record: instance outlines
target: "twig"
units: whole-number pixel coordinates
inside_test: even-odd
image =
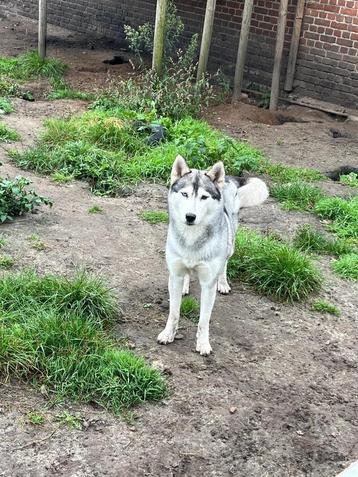
[[[22,446],[12,449],[14,451],[21,450],[25,448],[30,447],[37,444],[41,443],[51,438],[59,429],[58,426],[57,428],[53,430],[50,434],[41,439],[33,441]]]

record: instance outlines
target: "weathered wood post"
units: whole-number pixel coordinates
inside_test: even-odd
[[[277,110],[278,104],[280,81],[280,75],[284,42],[285,31],[287,16],[288,4],[288,0],[281,0],[278,18],[277,33],[274,62],[273,72],[272,77],[271,92],[270,105],[270,110],[273,111]]]
[[[39,0],[39,12],[38,35],[38,54],[43,60],[46,56],[46,52],[47,22],[47,0]]]
[[[295,17],[292,36],[289,55],[288,64],[285,83],[284,87],[285,91],[292,91],[296,65],[299,43],[301,32],[302,23],[304,12],[305,0],[298,0]]]
[[[154,42],[153,49],[152,68],[159,74],[161,74],[163,64],[164,46],[165,37],[166,21],[166,15],[168,0],[157,0],[156,13],[155,23]]]
[[[207,0],[205,16],[202,36],[200,52],[197,73],[197,80],[200,80],[206,72],[209,53],[212,35],[214,18],[216,5],[216,0]]]
[[[234,86],[232,102],[236,102],[240,98],[242,89],[243,76],[245,63],[248,44],[250,27],[253,5],[253,0],[245,0],[241,27],[239,44],[235,71]]]

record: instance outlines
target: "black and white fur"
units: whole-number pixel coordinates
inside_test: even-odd
[[[240,208],[258,205],[268,198],[268,190],[264,182],[256,178],[249,179],[247,183],[241,186],[241,179],[233,177],[225,177],[223,162],[217,162],[208,172],[190,169],[182,156],[177,156],[172,168],[170,189],[168,194],[169,216],[169,224],[166,248],[166,258],[169,271],[169,281],[170,309],[166,327],[157,338],[159,343],[166,344],[173,342],[178,327],[182,294],[189,293],[190,274],[196,271],[201,287],[201,296],[200,317],[198,326],[196,351],[203,355],[209,355],[212,350],[209,341],[209,323],[217,291],[224,294],[230,293],[230,288],[226,274],[227,260],[233,254],[235,234],[238,226],[238,213]]]

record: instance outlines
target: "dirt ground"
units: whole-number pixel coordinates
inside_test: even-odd
[[[166,189],[159,185],[141,185],[130,197],[113,199],[94,197],[83,182],[58,186],[49,179],[19,170],[9,162],[5,146],[0,147],[1,175],[25,174],[32,179],[37,191],[54,199],[53,209],[43,207],[38,213],[1,226],[0,231],[10,238],[5,251],[16,258],[16,267],[30,266],[41,272],[71,273],[80,266],[104,275],[117,292],[124,317],[115,329],[118,335],[128,337],[138,353],[166,368],[170,390],[169,398],[157,405],[148,404],[135,410],[135,419],[128,424],[95,407],[66,404],[64,408],[85,418],[83,431],[58,427],[54,418],[62,408],[49,408],[47,399],[35,390],[17,383],[6,383],[0,387],[0,476],[23,477],[65,476],[70,477],[130,476],[181,477],[211,476],[216,477],[332,477],[358,457],[358,379],[357,286],[330,274],[328,258],[319,259],[318,265],[328,278],[322,296],[343,310],[340,318],[312,313],[307,303],[293,306],[278,304],[258,295],[241,283],[235,283],[229,296],[218,296],[211,323],[211,343],[215,353],[206,359],[194,353],[195,325],[182,319],[180,332],[183,338],[166,347],[156,345],[156,336],[164,325],[168,308],[167,277],[164,255],[166,228],[163,224],[152,226],[139,220],[137,213],[146,209],[166,209]],[[357,125],[350,123],[341,123],[324,114],[292,107],[288,113],[305,122],[290,122],[279,125],[275,118],[251,105],[235,106],[224,105],[207,111],[204,116],[211,124],[264,150],[271,160],[290,164],[312,166],[324,171],[342,164],[357,163],[358,144]],[[56,54],[71,65],[69,77],[77,80],[77,87],[105,83],[107,76],[127,75],[129,64],[109,67],[101,62],[119,52],[111,44],[107,47],[62,29],[50,26],[49,54]],[[22,148],[33,143],[45,117],[61,117],[86,108],[86,103],[77,101],[17,101],[16,112],[3,119],[22,134]],[[309,223],[322,226],[315,217],[304,213],[286,213],[271,198],[260,207],[242,212],[242,223],[264,230],[268,228],[279,232],[284,237],[291,236],[300,224]],[[0,18],[1,55],[18,53],[35,44],[35,23],[3,12]],[[26,421],[27,413],[34,410],[43,412],[47,418],[44,426],[34,427]],[[47,245],[43,251],[33,250],[27,238],[35,232]],[[89,215],[88,208],[95,204],[104,208],[104,214]],[[342,186],[327,182],[326,189],[342,193]],[[330,128],[344,132],[347,137],[333,139]]]

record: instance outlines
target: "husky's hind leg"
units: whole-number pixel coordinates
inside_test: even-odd
[[[217,289],[219,293],[224,294],[228,294],[231,290],[231,288],[227,280],[227,262],[226,260],[223,272],[219,275],[217,285]]]
[[[189,294],[190,284],[190,275],[189,273],[184,276],[184,278],[182,294],[184,296]]]
[[[170,302],[169,315],[165,329],[158,335],[157,341],[162,344],[167,344],[173,342],[178,326],[180,314],[180,309],[181,303],[184,278],[183,276],[171,275],[170,274],[168,286],[169,290]]]

